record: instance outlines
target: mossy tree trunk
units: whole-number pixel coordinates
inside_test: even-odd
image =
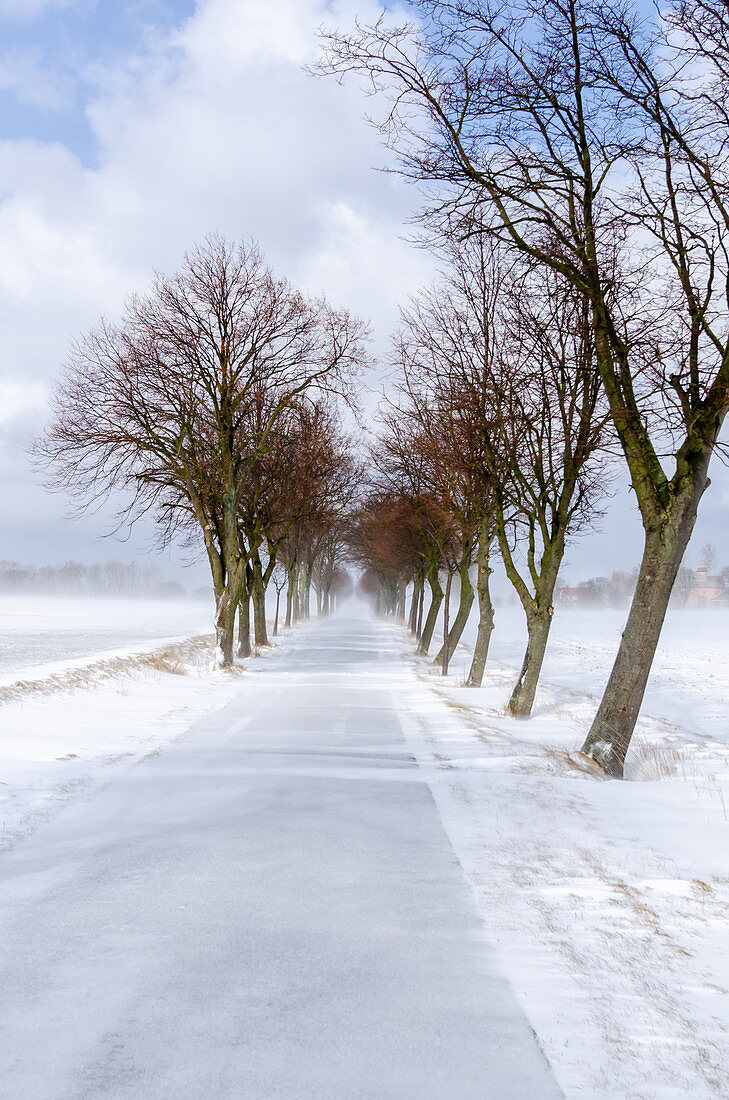
[[[437,621],[444,594],[439,579],[439,562],[434,558],[428,570],[427,579],[431,592],[431,601],[418,648],[418,653],[427,654],[430,646]]]
[[[251,565],[251,595],[253,604],[254,620],[254,637],[256,646],[265,646],[269,644],[267,633],[265,598],[266,588],[262,566],[259,556],[254,554]]]
[[[683,443],[676,449],[674,475],[669,479],[644,425],[631,384],[627,349],[623,344],[603,300],[595,292],[594,321],[600,371],[611,408],[612,417],[626,458],[644,527],[644,550],[636,589],[611,674],[582,751],[597,761],[610,776],[621,777],[676,577],[694,527],[700,500],[709,483],[708,466],[726,414],[729,389],[729,349],[725,352],[721,367],[704,397],[697,381],[686,390],[677,377],[674,385],[682,401],[687,424]],[[705,320],[697,301],[690,309],[693,334],[691,370],[693,379],[699,379],[699,335]]]
[[[490,566],[490,553],[494,535],[493,522],[483,521],[480,529],[476,555],[477,567],[477,583],[476,588],[478,601],[479,617],[477,637],[470,669],[466,683],[470,686],[481,686],[488,655],[491,638],[494,626],[494,610],[490,592],[490,577],[492,570]]]
[[[680,495],[674,494],[670,506],[652,522],[645,524],[645,546],[636,587],[614,664],[600,704],[582,749],[613,777],[622,778],[627,753],[641,706],[661,631],[678,571],[694,527],[698,505],[708,482],[706,475],[709,456],[707,452],[703,472],[700,466],[694,477],[686,482]]]
[[[553,600],[556,583],[563,557],[574,485],[567,483],[562,486],[561,502],[550,530],[542,528],[543,544],[539,555],[536,551],[536,516],[528,517],[529,533],[527,564],[531,588],[527,584],[516,565],[510,544],[502,504],[496,503],[496,531],[506,573],[517,593],[525,613],[528,637],[523,663],[508,704],[508,710],[514,717],[527,718],[531,712],[546,650],[554,612]]]
[[[444,639],[441,651],[441,670],[443,676],[447,676],[449,667],[450,653],[449,623],[450,611],[450,603],[453,574],[453,568],[449,565],[447,573],[447,577],[444,601],[444,622],[443,635]]]
[[[243,592],[238,609],[238,637],[237,656],[241,658],[250,657],[252,650],[251,646],[250,627],[250,596],[247,589]]]
[[[424,580],[421,576],[414,576],[409,621],[409,627],[410,631],[413,635],[417,634],[418,612],[419,603],[423,588]]]
[[[470,545],[463,556],[458,568],[460,587],[459,607],[451,627],[435,659],[436,663],[443,664],[446,647],[448,651],[448,663],[454,653],[466,627],[475,597],[473,586],[470,577],[470,570],[472,558],[472,549]]]
[[[419,642],[422,638],[423,626],[423,620],[425,597],[425,581],[424,578],[421,582],[417,614],[416,636]]]

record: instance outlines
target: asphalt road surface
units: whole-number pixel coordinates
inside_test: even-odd
[[[397,681],[404,674],[388,630],[368,619],[339,618],[298,631],[292,646],[261,663],[234,703],[214,713],[156,757],[142,761],[87,799],[65,809],[0,859],[0,1096],[13,1100],[74,1100],[103,1097],[163,1100],[550,1100],[562,1094],[497,962],[423,775],[403,740],[397,717]]]

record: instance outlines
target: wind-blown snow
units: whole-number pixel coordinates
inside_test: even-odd
[[[11,847],[37,824],[39,820],[101,783],[108,782],[118,770],[159,749],[211,709],[223,704],[240,688],[237,674],[211,673],[213,640],[209,632],[212,610],[203,602],[0,598],[0,604],[0,849]]]
[[[439,810],[529,1016],[568,1097],[613,1100],[725,1098],[729,1093],[729,770],[729,614],[725,611],[674,611],[668,619],[623,782],[608,781],[576,752],[588,728],[615,654],[625,611],[558,611],[532,720],[508,718],[504,709],[522,657],[523,630],[517,609],[499,609],[491,659],[481,691],[461,687],[470,654],[459,650],[446,682],[430,662],[413,658],[411,639],[402,631],[402,652],[419,682],[406,695],[403,724],[422,765],[428,769]]]
[[[507,718],[504,708],[522,658],[523,628],[518,609],[500,608],[483,690],[461,687],[471,654],[459,648],[446,681],[429,660],[415,658],[412,640],[399,625],[383,625],[389,657],[388,676],[371,687],[388,687],[410,745],[425,771],[441,816],[514,987],[568,1097],[583,1100],[702,1100],[729,1096],[729,725],[729,612],[675,611],[666,625],[623,783],[608,781],[576,752],[590,723],[616,650],[625,612],[558,610],[533,718],[526,722]],[[45,695],[33,692],[0,708],[0,838],[11,847],[42,818],[168,743],[209,711],[256,684],[256,661],[231,674],[213,670],[213,635],[193,642],[130,643],[123,650],[66,660],[58,647],[53,668],[23,670],[42,684],[64,669],[80,678],[76,688]],[[169,627],[175,638],[199,629],[157,620],[159,639]],[[123,664],[103,682],[99,669],[116,660]],[[367,675],[353,675],[357,689],[368,688]],[[296,633],[282,640],[283,649],[298,644]],[[0,690],[15,676],[6,672]]]

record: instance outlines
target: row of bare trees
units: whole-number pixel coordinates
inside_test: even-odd
[[[215,623],[219,664],[231,665],[236,651],[235,629],[238,616],[238,655],[250,653],[251,607],[255,643],[266,644],[266,591],[279,566],[288,583],[286,622],[309,613],[310,588],[315,580],[323,609],[341,581],[337,532],[360,477],[338,410],[365,359],[365,327],[346,312],[333,310],[324,299],[309,299],[269,270],[256,246],[212,237],[188,254],[179,273],[157,277],[149,294],[130,299],[118,324],[103,321],[76,344],[56,394],[52,420],[35,448],[53,486],[71,494],[83,509],[125,489],[119,522],[152,514],[164,540],[176,536],[203,543],[211,572],[216,604]]]
[[[649,9],[626,0],[408,0],[412,20],[397,26],[386,16],[373,25],[327,36],[322,69],[341,78],[353,72],[365,75],[368,88],[387,104],[380,124],[402,172],[427,195],[419,218],[424,238],[500,258],[498,270],[490,273],[485,295],[498,295],[513,262],[537,283],[535,319],[540,329],[545,311],[560,309],[569,323],[569,365],[562,396],[555,394],[550,376],[550,415],[536,433],[550,432],[568,406],[576,417],[559,429],[574,440],[575,452],[558,463],[558,470],[536,470],[529,431],[524,441],[497,431],[498,440],[482,438],[485,466],[493,472],[498,446],[517,447],[519,470],[526,468],[529,483],[518,490],[533,502],[515,522],[526,535],[527,571],[519,575],[503,530],[511,508],[520,510],[508,487],[494,481],[494,523],[509,573],[529,619],[530,648],[512,706],[527,705],[550,614],[549,593],[564,545],[564,532],[579,512],[588,465],[605,406],[645,527],[644,553],[626,627],[609,681],[583,749],[611,774],[621,775],[676,575],[695,523],[710,463],[729,406],[729,28],[724,5],[713,0],[675,0]],[[421,388],[439,393],[434,379],[444,367],[447,383],[470,390],[450,337],[455,313],[449,307],[442,354],[427,383],[411,351],[412,340],[431,355],[417,312],[405,321],[405,413],[420,423]],[[420,303],[439,332],[439,301]],[[518,397],[507,384],[498,402],[505,411]],[[525,355],[534,336],[531,319],[523,326]],[[575,459],[584,453],[587,467],[578,476]],[[579,409],[590,410],[579,437]]]
[[[604,465],[610,442],[609,424],[595,363],[594,345],[585,299],[556,274],[544,274],[479,237],[447,249],[444,279],[415,298],[404,311],[394,350],[397,386],[382,414],[382,429],[371,455],[375,472],[371,496],[359,523],[362,560],[382,582],[385,610],[402,613],[406,591],[412,585],[410,627],[418,638],[420,653],[428,653],[441,609],[445,617],[444,641],[436,658],[445,673],[477,596],[479,626],[468,684],[481,684],[495,618],[488,586],[493,546],[497,547],[526,616],[528,642],[522,668],[508,706],[515,717],[530,715],[551,627],[555,588],[568,537],[594,516],[605,485]],[[450,587],[454,575],[459,579],[459,605],[450,623]],[[431,593],[427,615],[422,612],[426,584]],[[470,578],[476,564],[476,593]]]
[[[445,668],[476,596],[480,625],[470,682],[480,682],[493,620],[488,584],[492,547],[497,546],[526,615],[529,645],[509,706],[516,716],[530,712],[549,634],[557,575],[568,538],[595,510],[615,462],[621,455],[641,514],[646,541],[632,604],[610,679],[583,749],[612,775],[622,772],[669,600],[692,531],[729,402],[729,21],[715,0],[676,0],[651,11],[625,0],[403,0],[413,19],[397,26],[386,15],[374,25],[327,36],[322,70],[342,77],[358,71],[386,107],[381,127],[405,174],[426,194],[419,218],[423,242],[438,249],[444,277],[405,308],[394,352],[397,380],[373,455],[374,477],[356,522],[342,524],[360,476],[335,411],[365,357],[363,324],[319,299],[306,298],[269,271],[255,247],[214,240],[191,252],[178,275],[158,278],[149,294],[132,299],[118,325],[103,323],[77,344],[56,400],[54,420],[37,449],[58,484],[86,503],[127,487],[126,515],[153,513],[166,537],[192,532],[204,542],[215,589],[217,634],[221,663],[233,660],[236,614],[245,652],[252,601],[255,638],[265,637],[265,588],[286,571],[288,619],[307,612],[314,584],[322,611],[329,603],[344,549],[366,568],[385,608],[402,612],[411,585],[410,622],[427,651],[454,576],[460,577],[460,603],[439,655]]]

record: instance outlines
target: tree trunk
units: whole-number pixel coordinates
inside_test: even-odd
[[[424,604],[425,596],[425,579],[423,578],[420,584],[420,591],[419,596],[417,618],[416,636],[419,642],[422,637]]]
[[[490,641],[494,626],[494,609],[490,594],[489,579],[492,571],[490,567],[490,549],[493,536],[484,524],[480,533],[477,551],[477,589],[479,612],[478,632],[469,674],[466,682],[468,686],[481,686],[489,649]]]
[[[564,554],[567,525],[565,501],[571,500],[572,491],[565,488],[563,492],[563,514],[560,522],[555,523],[551,540],[544,546],[538,565],[536,555],[532,554],[529,571],[532,578],[534,591],[530,591],[515,565],[509,545],[502,512],[497,511],[497,534],[505,570],[519,597],[526,616],[528,640],[522,667],[508,705],[509,712],[515,717],[526,718],[530,715],[543,662],[553,616],[553,596],[559,570]]]
[[[238,639],[237,656],[240,658],[250,657],[251,653],[250,630],[250,596],[247,590],[242,594],[238,609]]]
[[[292,624],[294,611],[294,594],[296,581],[295,578],[295,567],[289,566],[287,573],[286,611],[285,622],[285,628],[290,628]]]
[[[459,567],[460,593],[459,608],[456,616],[447,638],[448,662],[452,657],[466,627],[475,596],[469,573],[471,561],[471,550],[464,556]],[[435,659],[436,663],[442,663],[444,658],[445,642]]]
[[[443,600],[443,591],[439,581],[439,574],[438,563],[433,563],[428,572],[428,582],[431,589],[431,602],[418,648],[418,653],[427,655],[435,628],[440,607]]]
[[[692,486],[684,501],[677,501],[672,514],[664,515],[662,524],[646,530],[645,545],[638,580],[624,631],[610,677],[582,751],[592,758],[609,774],[618,778],[622,777],[627,753],[638,716],[674,583],[695,523],[697,508],[706,483]]]
[[[532,708],[546,649],[553,616],[553,609],[551,603],[546,608],[540,607],[527,612],[528,641],[522,668],[508,704],[508,710],[515,717],[529,717]]]
[[[278,636],[279,614],[281,593],[280,589],[276,589],[276,605],[274,625],[273,632],[274,637]]]
[[[447,676],[448,672],[450,651],[449,638],[449,615],[453,570],[449,565],[447,576],[444,610],[444,620],[443,635],[444,639],[442,649],[442,675]]]
[[[301,615],[305,620],[309,620],[310,616],[310,598],[313,568],[313,562],[307,561],[301,575]]]
[[[237,602],[229,585],[222,590],[217,600],[215,625],[216,639],[216,666],[221,667],[230,667],[233,663],[235,617]]]
[[[232,665],[235,645],[235,617],[241,597],[246,589],[246,563],[238,551],[237,529],[235,529],[235,541],[234,550],[226,555],[225,583],[216,590],[216,614],[215,621],[216,643],[216,667],[228,667]]]
[[[261,573],[260,564],[256,564],[254,559],[252,585],[252,596],[254,615],[254,630],[255,644],[260,647],[269,645],[267,633],[265,598],[265,587]]]
[[[417,631],[417,617],[419,598],[423,583],[422,578],[415,578],[413,581],[413,591],[412,595],[409,619],[409,630],[414,635]]]

